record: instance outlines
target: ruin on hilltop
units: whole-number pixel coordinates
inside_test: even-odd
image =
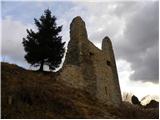
[[[59,79],[63,80],[68,85],[76,88],[83,89],[90,93],[93,97],[99,99],[99,101],[104,103],[109,104],[119,105],[122,101],[117,71],[115,59],[111,41],[108,36],[103,39],[102,46],[102,50],[98,49],[95,45],[88,40],[87,29],[86,31],[85,22],[79,16],[74,18],[70,26],[70,40],[68,46],[68,52],[67,50],[65,61],[59,76]]]

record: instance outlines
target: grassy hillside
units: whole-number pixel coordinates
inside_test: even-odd
[[[55,73],[49,72],[41,73],[39,72],[26,70],[20,67],[6,63],[1,63],[1,102],[2,100],[1,107],[1,113],[2,118],[41,118],[99,118],[158,118],[158,109],[145,109],[141,107],[135,106],[128,103],[122,103],[118,109],[112,106],[108,106],[98,102],[97,100],[93,100],[89,93],[81,90],[68,87],[60,80],[56,80],[56,76],[60,73]]]

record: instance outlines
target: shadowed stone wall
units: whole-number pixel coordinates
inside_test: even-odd
[[[68,85],[76,88],[83,89],[89,92],[93,97],[94,98],[98,98],[100,102],[117,105],[121,103],[121,95],[120,90],[116,65],[113,51],[111,42],[109,38],[107,37],[104,38],[102,46],[102,50],[99,49],[92,44],[88,39],[87,33],[85,25],[85,22],[79,16],[75,18],[74,18],[70,26],[70,40],[68,45],[68,49],[65,60],[64,65],[60,74],[59,79],[63,80]]]
[[[109,37],[105,37],[102,42],[102,49],[104,53],[105,51],[105,53],[108,58],[107,62],[106,60],[108,66],[110,66],[112,71],[112,77],[111,81],[113,85],[113,90],[112,90],[114,93],[111,98],[112,98],[112,101],[119,101],[119,97],[120,98],[121,98],[121,93],[119,92],[120,90],[118,75],[117,70],[116,63],[113,50],[112,45],[112,43]],[[122,101],[122,99],[120,99],[120,101]]]

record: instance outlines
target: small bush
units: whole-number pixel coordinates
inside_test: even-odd
[[[133,105],[134,104],[140,105],[140,103],[138,99],[134,94],[131,99]]]

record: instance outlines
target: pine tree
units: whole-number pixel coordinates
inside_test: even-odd
[[[22,43],[24,47],[24,49],[26,53],[25,58],[28,63],[32,65],[30,66],[39,67],[40,65],[39,71],[43,71],[43,67],[44,65],[48,65],[50,70],[55,70],[60,64],[64,55],[65,50],[64,46],[65,42],[62,42],[62,36],[59,35],[59,31],[60,33],[62,29],[62,26],[57,26],[56,21],[56,17],[51,15],[51,11],[48,9],[44,11],[44,15],[41,16],[39,20],[35,19],[34,19],[36,27],[37,25],[38,31],[36,32],[35,33],[32,29],[28,30],[27,28],[27,32],[28,34],[26,38],[23,38],[23,42]]]

